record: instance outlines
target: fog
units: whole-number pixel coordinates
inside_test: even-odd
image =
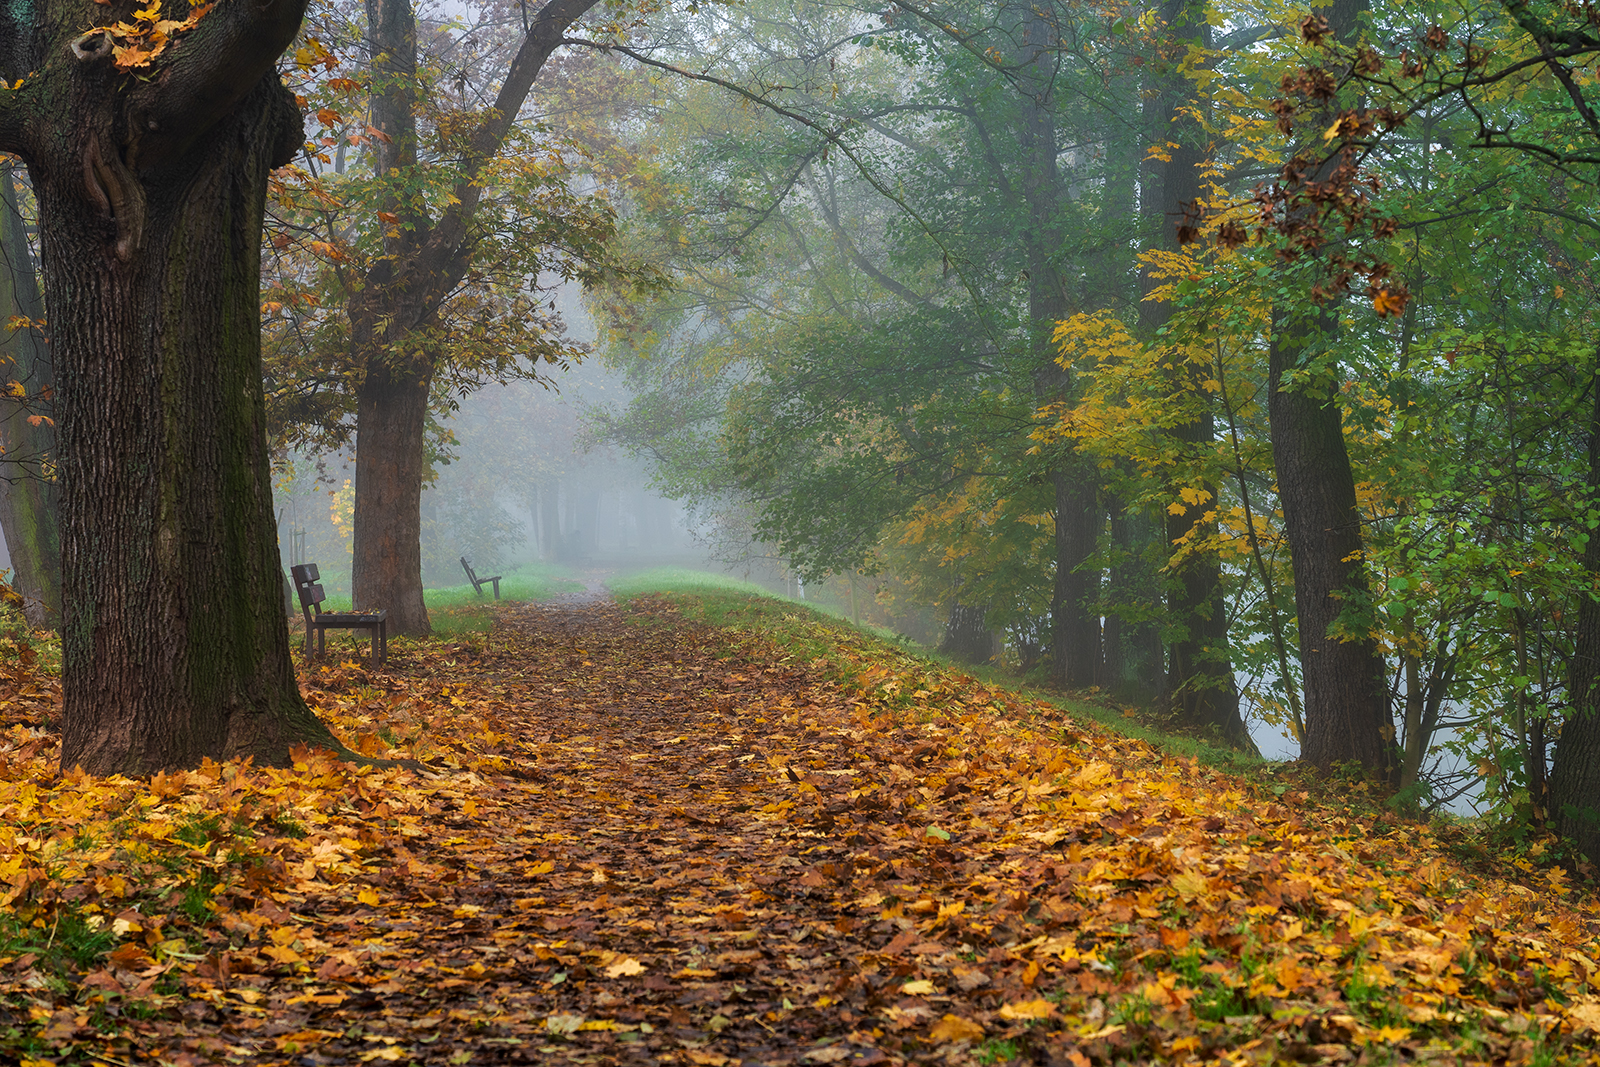
[[[457,586],[467,581],[459,560],[465,556],[481,574],[539,567],[560,575],[596,580],[618,572],[665,565],[714,566],[683,507],[652,489],[646,464],[593,441],[585,432],[583,406],[602,403],[622,387],[617,377],[595,363],[553,370],[550,383],[518,381],[492,386],[457,401],[460,408],[438,423],[431,441],[433,479],[422,495],[422,575],[425,588]],[[284,563],[318,562],[329,590],[348,595],[353,524],[353,469],[349,455],[290,456],[275,488]]]

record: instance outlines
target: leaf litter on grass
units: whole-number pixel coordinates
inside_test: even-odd
[[[368,755],[422,760],[427,769],[349,765],[309,751],[283,770],[231,763],[136,780],[53,774],[55,682],[28,663],[11,663],[0,736],[0,1055],[46,1063],[949,1063],[1588,1062],[1600,1022],[1592,905],[1553,870],[1533,887],[1460,870],[1416,824],[1380,833],[1353,815],[1300,813],[1279,797],[817,622],[806,643],[827,653],[805,663],[763,636],[694,626],[658,597],[629,607],[504,605],[487,640],[420,645],[380,673],[350,663],[307,670],[307,696],[350,746]]]

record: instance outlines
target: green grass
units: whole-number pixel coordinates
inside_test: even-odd
[[[857,626],[851,622],[848,613],[828,605],[786,597],[751,582],[681,567],[661,567],[607,579],[607,586],[618,599],[623,601],[652,593],[699,596],[703,621],[723,626],[722,617],[731,611],[734,616],[749,615],[778,617],[797,610],[815,618],[839,622],[891,644],[907,648],[904,639],[889,629],[868,624]]]
[[[618,598],[625,599],[657,592],[669,593],[712,591],[766,597],[782,600],[755,583],[687,568],[670,566],[659,567],[608,578],[607,585]]]

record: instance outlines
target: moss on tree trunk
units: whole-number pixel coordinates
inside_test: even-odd
[[[158,111],[164,97],[141,102],[127,88],[141,84],[92,55],[60,74],[54,98],[62,113],[37,117],[48,129],[20,142],[40,204],[45,284],[56,366],[58,443],[62,489],[63,663],[63,767],[134,775],[236,755],[283,763],[295,742],[336,743],[298,693],[290,656],[270,492],[259,347],[259,243],[268,172],[297,147],[303,134],[293,98],[266,64],[231,107],[215,117],[188,112],[205,134],[162,143]],[[248,50],[267,47],[251,30],[218,21],[215,45],[226,44],[231,25]],[[208,108],[246,64],[224,64],[203,100]],[[238,11],[246,27],[268,7]],[[181,70],[157,91],[180,92]]]

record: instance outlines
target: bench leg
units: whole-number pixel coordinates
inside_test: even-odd
[[[493,581],[493,587],[494,599],[498,601],[500,599],[499,584],[499,578],[495,578]]]

